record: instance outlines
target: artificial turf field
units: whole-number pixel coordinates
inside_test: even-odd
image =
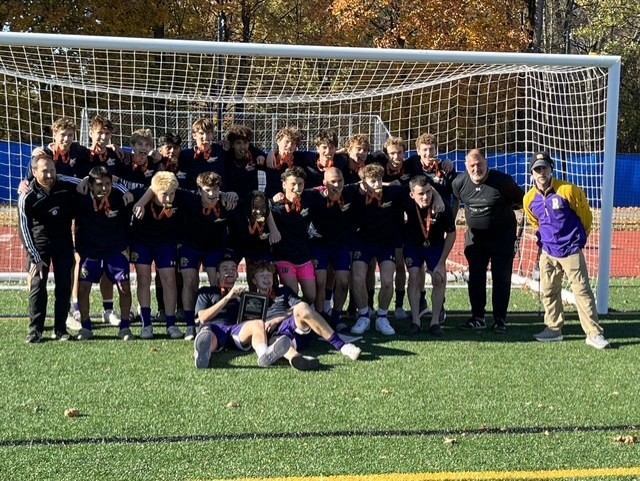
[[[613,312],[602,321],[613,348],[602,352],[587,346],[574,313],[570,315],[563,343],[540,344],[531,339],[540,328],[536,297],[527,291],[513,290],[508,335],[460,331],[456,327],[468,317],[466,291],[454,288],[447,293],[447,305],[451,313],[445,325],[445,339],[435,341],[427,334],[386,338],[370,331],[360,344],[364,355],[355,363],[316,340],[309,350],[320,357],[323,367],[319,372],[297,372],[283,363],[267,369],[258,368],[255,356],[230,352],[216,356],[213,369],[197,371],[193,366],[191,342],[169,340],[158,334],[153,341],[118,341],[115,328],[98,326],[96,339],[86,342],[23,344],[28,322],[23,318],[0,319],[0,480],[207,480],[253,478],[287,478],[406,481],[456,479],[640,479],[640,354],[640,293],[638,283],[629,281],[612,289],[611,308],[634,312]],[[15,312],[27,303],[21,292],[1,292],[0,311]],[[64,417],[67,408],[78,408],[80,417]],[[399,332],[408,324],[399,322]]]

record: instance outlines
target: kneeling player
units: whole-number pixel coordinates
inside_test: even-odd
[[[194,341],[194,355],[196,368],[203,369],[208,367],[212,353],[220,351],[225,347],[249,351],[252,347],[258,357],[258,365],[263,368],[272,364],[287,353],[291,344],[290,340],[282,336],[268,347],[264,321],[260,320],[252,320],[237,324],[239,305],[239,298],[245,288],[234,285],[238,277],[237,264],[230,256],[225,256],[218,266],[219,286],[211,287],[204,287],[199,290],[196,308],[196,314],[202,326]]]
[[[291,346],[284,357],[290,362],[291,366],[299,370],[308,370],[317,369],[320,363],[317,358],[301,355],[299,351],[308,343],[310,333],[314,332],[330,343],[332,347],[350,359],[357,360],[362,350],[353,344],[345,343],[329,325],[322,316],[313,310],[308,303],[301,301],[288,286],[273,289],[275,266],[267,262],[259,261],[253,265],[253,272],[250,276],[250,283],[257,292],[268,296],[269,304],[265,326],[266,331],[277,343],[283,338],[291,339]]]
[[[129,316],[131,301],[131,293],[129,279],[129,260],[127,254],[127,225],[131,215],[130,209],[126,207],[128,202],[123,193],[112,188],[112,177],[106,167],[98,166],[91,169],[88,176],[89,190],[88,194],[80,196],[76,219],[77,229],[75,240],[77,250],[80,256],[80,264],[78,288],[78,302],[82,328],[78,334],[78,340],[85,340],[93,337],[92,325],[89,315],[91,285],[100,281],[104,273],[112,284],[116,284],[118,288],[122,317],[118,336],[124,340],[129,340],[132,336],[129,326]]]

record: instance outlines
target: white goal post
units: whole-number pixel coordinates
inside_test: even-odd
[[[477,146],[485,151],[492,167],[509,172],[524,189],[529,187],[528,159],[533,152],[547,149],[556,161],[556,175],[584,187],[594,212],[594,230],[586,253],[596,291],[598,313],[608,312],[620,57],[594,56],[408,50],[249,44],[1,32],[0,37],[0,242],[6,253],[0,257],[0,277],[13,280],[25,267],[15,228],[16,187],[28,164],[31,148],[51,142],[50,124],[61,116],[70,117],[81,128],[95,112],[113,117],[117,129],[113,141],[126,146],[134,128],[153,127],[156,138],[172,127],[188,143],[191,120],[203,115],[216,119],[220,135],[230,123],[244,123],[254,130],[259,147],[271,149],[274,131],[288,124],[303,130],[304,148],[313,149],[313,138],[321,128],[335,128],[342,142],[355,132],[370,135],[376,148],[390,135],[403,137],[412,151],[417,136],[428,131],[437,136],[439,157],[453,159],[460,172],[464,151]],[[532,233],[526,228],[517,262],[517,274],[532,279],[537,251]],[[87,142],[84,127],[77,140]],[[181,119],[172,125],[167,119]]]

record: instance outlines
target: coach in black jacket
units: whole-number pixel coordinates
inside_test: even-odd
[[[55,294],[54,338],[67,341],[70,337],[66,329],[66,319],[69,311],[74,257],[71,227],[74,212],[73,201],[76,186],[72,178],[57,175],[55,165],[50,156],[41,148],[33,151],[31,166],[34,179],[29,183],[29,191],[19,197],[19,230],[21,239],[28,253],[30,282],[29,305],[30,325],[26,343],[41,343],[47,307],[47,296],[46,285],[51,262],[54,266]]]
[[[452,185],[454,196],[464,204],[467,227],[465,238],[465,253],[469,266],[469,279],[468,288],[471,307],[471,317],[461,328],[471,330],[486,328],[485,315],[486,293],[486,272],[490,260],[493,286],[492,295],[494,331],[500,334],[506,334],[506,326],[505,322],[510,296],[511,276],[516,236],[516,218],[513,210],[521,207],[524,193],[510,175],[488,168],[486,158],[477,148],[466,154],[466,172],[455,179]]]

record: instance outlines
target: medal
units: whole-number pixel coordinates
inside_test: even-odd
[[[431,206],[428,207],[428,211],[426,219],[423,221],[418,205],[416,203],[416,210],[419,223],[425,240],[423,243],[424,248],[430,246],[429,236],[430,230],[432,223]]]
[[[424,247],[429,247],[430,245],[430,243],[427,239],[423,244]]]

